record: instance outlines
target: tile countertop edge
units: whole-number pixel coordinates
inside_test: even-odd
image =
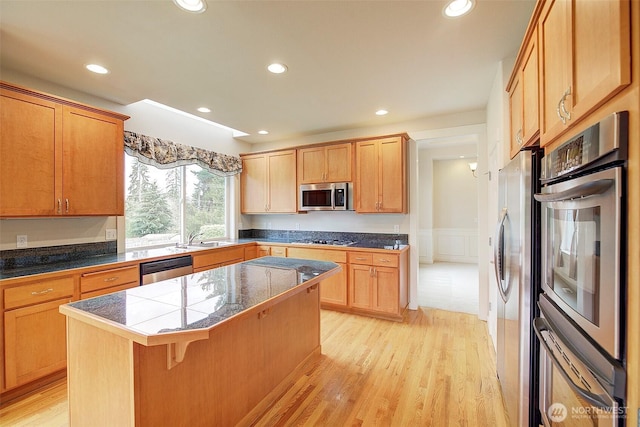
[[[225,245],[213,248],[209,247],[182,249],[178,252],[154,255],[147,258],[128,258],[127,254],[139,251],[134,250],[118,254],[104,256],[112,259],[99,263],[99,257],[95,257],[96,263],[73,267],[67,266],[52,266],[52,270],[44,271],[29,272],[24,269],[12,274],[10,270],[0,271],[0,286],[15,280],[27,280],[37,278],[45,279],[49,276],[56,276],[61,274],[82,274],[86,271],[93,271],[97,268],[119,268],[155,260],[168,259],[199,252],[206,250],[220,250],[236,246],[248,246],[255,243],[259,245],[294,246],[302,248],[306,248],[350,251],[364,251],[399,254],[409,250],[409,245],[401,245],[400,249],[386,249],[378,247],[356,246],[343,246],[316,244],[308,244],[278,241],[271,241],[263,239],[240,239],[227,242]],[[174,246],[153,249],[158,251],[165,250],[175,250]],[[45,268],[43,265],[37,268]]]
[[[209,327],[179,331],[168,332],[157,334],[147,334],[105,318],[71,306],[65,303],[59,307],[59,312],[68,317],[88,324],[145,346],[169,345],[179,343],[188,343],[200,340],[209,339],[209,335],[212,330],[221,326],[234,319],[239,319],[262,311],[279,303],[284,300],[315,286],[321,281],[340,272],[343,268],[336,264],[335,268],[320,274],[296,286],[229,317]]]

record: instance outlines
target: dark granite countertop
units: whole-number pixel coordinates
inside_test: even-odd
[[[191,246],[187,248],[178,248],[174,246],[140,250],[131,250],[124,253],[115,253],[103,255],[93,255],[61,262],[43,263],[26,267],[0,269],[0,280],[61,271],[90,267],[106,266],[112,264],[134,261],[144,262],[146,260],[192,253],[203,250],[215,249],[212,247],[204,247]],[[220,240],[223,244],[219,248],[229,247],[235,244],[242,244],[258,242],[267,244],[272,243],[277,244],[298,245],[304,247],[346,249],[377,249],[392,250],[379,242],[364,240],[347,246],[317,245],[302,243],[298,243],[296,237],[286,238],[263,238],[242,238],[230,240]],[[408,245],[400,245],[400,251],[404,250]]]
[[[161,344],[180,341],[180,333],[199,330],[207,330],[236,315],[295,291],[302,290],[339,271],[340,267],[336,263],[290,258],[265,257],[130,289],[106,295],[62,305],[60,310],[63,314],[107,328],[144,345]],[[152,340],[158,336],[163,336],[160,340]]]

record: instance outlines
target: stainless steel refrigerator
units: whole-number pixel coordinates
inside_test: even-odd
[[[532,330],[532,323],[537,313],[536,303],[539,286],[540,209],[532,194],[539,191],[539,174],[541,151],[521,151],[508,165],[499,171],[499,214],[494,245],[494,263],[498,288],[497,325],[497,368],[510,425],[522,427],[538,425],[537,405],[538,345]]]

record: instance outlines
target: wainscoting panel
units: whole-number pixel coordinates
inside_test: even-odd
[[[431,234],[432,254],[432,262],[447,262],[478,263],[478,234],[476,229],[433,229]],[[422,235],[427,237],[427,233],[419,233]],[[420,254],[422,257],[422,250]]]

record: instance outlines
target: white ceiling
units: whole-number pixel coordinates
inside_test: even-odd
[[[229,1],[207,0],[208,8],[203,14],[189,14],[176,7],[171,0],[27,1],[0,0],[0,59],[2,67],[126,105],[147,98],[250,134],[240,139],[249,142],[267,142],[336,131],[386,125],[440,115],[485,108],[499,61],[517,53],[535,2],[531,0],[479,0],[471,14],[455,21],[441,15],[445,0],[401,1]],[[281,61],[290,68],[285,75],[272,75],[265,70],[271,61]],[[103,76],[87,72],[83,65],[94,62],[106,66],[112,72]],[[213,112],[204,115],[195,109],[207,105]],[[377,116],[373,113],[380,108],[389,110],[388,116]],[[270,135],[257,135],[259,129],[269,129]]]

